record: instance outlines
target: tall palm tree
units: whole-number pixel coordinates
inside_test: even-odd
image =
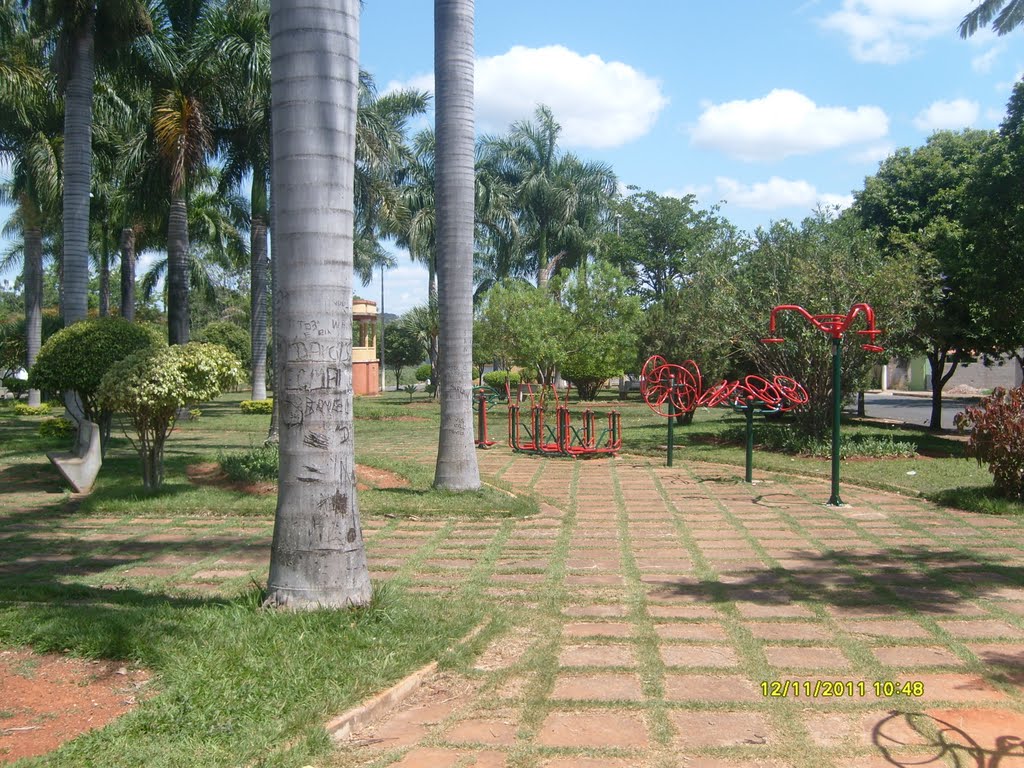
[[[609,165],[582,161],[572,153],[559,152],[557,142],[562,129],[547,106],[537,107],[534,121],[517,121],[507,136],[485,139],[485,162],[492,171],[514,188],[519,221],[519,232],[524,241],[520,247],[531,256],[538,287],[545,286],[553,273],[583,257],[600,228],[600,220],[615,193],[616,179]]]
[[[0,155],[11,161],[11,180],[0,191],[0,201],[14,204],[16,208],[12,223],[22,236],[23,274],[26,328],[26,367],[32,368],[41,345],[43,285],[42,280],[44,231],[56,221],[60,202],[62,177],[60,124],[61,104],[53,79],[45,73],[41,43],[30,31],[27,18],[6,0],[0,6],[0,116]],[[33,389],[28,392],[29,405],[40,405],[40,390]]]
[[[1024,0],[981,0],[977,6],[963,18],[959,27],[959,32],[962,38],[970,37],[980,29],[990,23],[997,35],[1004,35],[1024,23]]]
[[[355,140],[358,81],[359,2],[355,0],[273,0],[271,5],[273,190],[275,239],[277,333],[275,337],[275,360],[280,374],[274,399],[281,402],[279,488],[267,592],[267,604],[297,609],[367,605],[372,595],[357,500],[352,409],[352,305]]]
[[[217,148],[224,160],[221,181],[223,190],[239,188],[251,176],[249,194],[250,204],[249,249],[250,286],[251,396],[253,400],[266,399],[266,373],[268,330],[267,308],[269,267],[270,103],[270,73],[269,2],[265,0],[229,0],[226,5],[215,9],[207,19],[198,48],[200,56],[209,64],[221,82],[231,82],[233,87],[220,89],[216,95],[218,118],[214,131]]]
[[[476,490],[481,486],[475,449],[471,391],[472,375],[474,200],[474,0],[434,0],[436,113],[435,187],[439,317],[440,323],[440,363],[438,389],[441,406],[441,421],[434,487],[457,491]]]
[[[87,306],[89,249],[89,215],[92,157],[92,109],[97,53],[102,56],[151,31],[151,21],[145,4],[134,0],[32,0],[30,4],[34,16],[43,28],[53,30],[57,37],[55,64],[61,76],[65,100],[64,133],[63,236],[63,312],[66,325],[85,319]]]

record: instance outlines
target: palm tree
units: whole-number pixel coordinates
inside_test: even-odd
[[[53,30],[58,38],[54,49],[61,53],[56,60],[64,87],[65,106],[64,127],[63,242],[63,313],[66,325],[85,319],[87,305],[89,248],[89,219],[92,155],[92,106],[97,52],[102,56],[152,30],[151,21],[145,5],[137,0],[34,0],[30,3],[33,15],[42,28]]]
[[[292,0],[276,0],[271,12],[273,162],[272,197],[274,208],[277,330],[274,355],[282,375],[274,399],[281,402],[279,488],[266,601],[270,605],[299,609],[367,605],[372,595],[357,501],[352,411],[351,314],[353,260],[355,135],[358,94],[359,3],[355,0],[326,3]]]
[[[268,335],[267,314],[269,255],[270,115],[270,69],[269,2],[265,0],[230,0],[224,7],[215,9],[206,22],[199,46],[199,54],[211,67],[220,81],[233,83],[231,89],[222,88],[218,94],[218,119],[214,131],[217,148],[224,160],[221,190],[238,189],[250,175],[250,202],[249,251],[250,285],[251,397],[255,400],[266,399],[266,371]]]
[[[485,139],[485,164],[515,190],[515,203],[518,213],[521,249],[530,255],[538,287],[543,287],[559,268],[570,266],[586,255],[600,227],[600,222],[615,192],[616,178],[607,164],[583,162],[572,153],[559,153],[557,143],[561,128],[548,107],[542,105],[536,109],[534,122],[522,121],[514,123],[509,136]]]
[[[474,200],[474,0],[434,0],[436,110],[435,191],[439,321],[440,325],[440,361],[438,389],[441,406],[441,420],[434,486],[441,489],[459,491],[479,489],[480,481],[474,441],[471,389],[472,375]]]
[[[962,38],[970,37],[983,27],[991,23],[993,31],[998,35],[1004,35],[1024,23],[1024,0],[981,0],[977,6],[963,18],[959,27],[959,32]]]
[[[40,43],[30,32],[26,18],[10,3],[5,1],[0,7],[0,97],[0,155],[11,160],[11,181],[0,189],[0,202],[13,203],[17,208],[8,229],[19,231],[23,238],[23,271],[26,329],[26,367],[32,368],[41,345],[42,333],[42,276],[44,231],[53,226],[60,203],[62,183],[60,125],[61,104],[53,79],[46,75]],[[33,389],[28,392],[28,405],[40,405],[40,390]]]

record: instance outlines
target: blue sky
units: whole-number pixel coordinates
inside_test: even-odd
[[[965,42],[956,34],[957,23],[976,3],[972,0],[775,0],[771,2],[701,3],[684,0],[517,0],[476,2],[477,129],[485,134],[504,131],[512,120],[530,117],[536,102],[547,103],[563,127],[562,146],[585,158],[610,163],[623,183],[666,194],[695,193],[702,207],[721,203],[723,215],[747,231],[782,218],[800,220],[819,203],[845,205],[886,155],[901,146],[920,146],[935,129],[994,128],[1001,121],[1013,82],[1024,73],[1023,32],[999,38],[986,31]],[[382,88],[402,85],[428,89],[432,82],[432,4],[426,0],[367,0],[363,9],[361,61]],[[402,311],[423,298],[426,276],[400,256],[400,267],[385,277],[387,311]]]
[[[480,133],[502,133],[513,120],[529,118],[538,102],[548,104],[563,127],[561,146],[587,159],[610,163],[622,183],[669,194],[694,193],[703,207],[720,203],[724,215],[747,231],[782,218],[799,220],[820,203],[845,205],[887,154],[901,146],[920,146],[935,129],[994,128],[1001,122],[1012,85],[1024,72],[1024,31],[998,38],[985,30],[967,42],[959,39],[955,27],[975,0],[748,0],[727,4],[671,0],[514,0],[480,0],[476,3],[477,123]],[[431,89],[433,62],[432,3],[427,0],[366,0],[362,15],[361,62],[383,89],[403,86]],[[398,266],[385,276],[385,310],[399,313],[425,300],[426,272],[398,252]],[[380,299],[377,280],[359,293]]]

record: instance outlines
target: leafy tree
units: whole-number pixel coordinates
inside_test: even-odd
[[[520,281],[507,281],[498,284],[485,293],[478,308],[477,332],[480,336],[481,349],[486,350],[486,355],[498,361],[503,368],[522,366],[531,372],[530,378],[539,374],[541,384],[552,384],[556,370],[565,358],[568,315],[548,290],[537,288]]]
[[[355,475],[351,353],[355,139],[358,75],[359,2],[350,0],[315,8],[293,0],[275,2],[271,15],[273,164],[272,195],[274,210],[275,350],[280,458],[278,497],[266,604],[295,609],[338,608],[368,605],[372,592],[360,522]]]
[[[972,202],[967,188],[983,157],[994,148],[996,137],[992,131],[969,130],[962,132],[940,131],[932,135],[923,147],[901,149],[884,161],[875,175],[866,179],[864,189],[856,194],[855,215],[874,232],[879,247],[889,257],[901,256],[914,259],[921,285],[921,300],[917,302],[914,323],[906,335],[897,339],[908,351],[926,355],[932,372],[932,404],[930,425],[933,430],[941,429],[942,390],[957,368],[983,354],[999,355],[999,336],[984,318],[1002,312],[978,286],[986,282],[971,244],[969,223]]]
[[[694,196],[678,198],[633,190],[633,194],[615,205],[616,231],[605,235],[602,253],[633,279],[635,293],[641,297],[645,310],[639,330],[638,359],[631,362],[636,371],[650,355],[658,354],[673,362],[695,359],[709,381],[724,378],[737,351],[733,338],[734,317],[737,311],[734,282],[736,260],[746,245],[735,227],[715,212],[696,209]]]
[[[165,443],[175,426],[178,414],[185,406],[211,400],[226,389],[236,386],[244,380],[244,373],[238,360],[226,348],[213,344],[190,343],[185,345],[153,346],[141,350],[113,364],[101,380],[97,394],[97,402],[107,412],[117,411],[131,424],[136,438],[129,436],[142,461],[144,487],[150,491],[159,489],[164,479],[163,458]]]
[[[811,398],[806,409],[796,413],[795,426],[814,439],[826,436],[831,424],[832,382],[832,359],[830,339],[793,313],[779,313],[778,334],[786,340],[784,344],[764,344],[771,308],[781,304],[797,304],[814,314],[845,314],[854,303],[867,302],[875,311],[877,325],[885,331],[878,343],[887,346],[890,335],[897,337],[905,333],[919,297],[920,286],[913,261],[898,254],[885,258],[856,218],[847,214],[836,217],[823,210],[796,226],[787,221],[779,222],[767,230],[758,229],[752,248],[741,256],[736,283],[739,312],[735,313],[733,335],[750,372],[769,377],[780,374],[791,376],[803,385]],[[843,341],[842,391],[848,393],[861,388],[877,356],[860,349],[864,337],[849,332]]]
[[[632,282],[611,264],[599,261],[570,273],[563,279],[553,282],[566,316],[561,375],[575,385],[582,400],[593,400],[600,385],[611,376],[619,375],[635,361],[637,336],[636,329],[641,313],[640,298],[628,294]]]
[[[85,419],[98,423],[104,450],[109,438],[112,412],[104,405],[100,396],[101,380],[114,364],[137,352],[159,346],[160,339],[151,327],[131,323],[123,319],[110,317],[85,320],[57,332],[44,343],[34,365],[29,372],[30,387],[56,393],[71,390],[77,393]]]
[[[422,362],[426,355],[426,349],[421,339],[414,329],[401,319],[385,324],[383,331],[385,353],[386,357],[385,362],[394,372],[397,391],[400,383],[402,370],[407,367],[417,365]]]

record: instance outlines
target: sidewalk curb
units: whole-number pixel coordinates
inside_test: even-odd
[[[325,723],[325,729],[332,740],[338,742],[348,739],[355,729],[381,717],[400,704],[412,693],[422,685],[424,681],[437,671],[438,663],[434,661],[414,672],[388,689],[364,703],[353,708]]]
[[[356,729],[369,723],[378,720],[400,705],[413,693],[438,671],[438,661],[433,661],[413,672],[389,688],[363,703],[352,708],[328,721],[324,727],[331,740],[338,743],[348,739]],[[491,623],[485,620],[452,646],[461,646],[473,640]]]

